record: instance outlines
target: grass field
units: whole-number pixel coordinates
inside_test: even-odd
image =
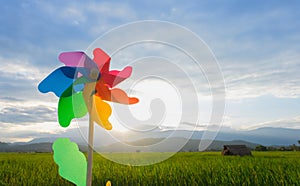
[[[122,165],[112,162],[103,158],[96,153],[94,157],[93,178],[93,185],[105,185],[106,180],[111,180],[113,186],[116,185],[300,185],[300,152],[254,152],[252,157],[222,157],[219,152],[187,152],[185,153],[178,153],[171,158],[163,162],[154,165],[138,167]],[[13,186],[24,185],[28,186],[41,185],[45,186],[50,185],[73,185],[60,177],[57,172],[57,167],[52,158],[50,153],[25,154],[11,153],[0,153],[0,185],[9,185]],[[143,153],[137,153],[133,156],[144,156]]]

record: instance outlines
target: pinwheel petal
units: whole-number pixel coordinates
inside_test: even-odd
[[[99,48],[95,48],[97,49],[94,49],[93,53],[94,57],[93,61],[97,64],[98,68],[101,73],[107,73],[109,72],[110,60],[111,60],[110,56],[105,53],[104,51]]]
[[[68,87],[60,96],[61,97],[67,97],[71,96],[71,95],[76,93],[82,91],[84,87],[84,84],[92,82],[94,81],[89,80],[91,79],[84,77],[86,76],[82,76],[78,78],[74,81],[73,80],[73,84]]]
[[[129,97],[126,93],[126,92],[118,88],[109,89],[104,83],[104,82],[100,80],[100,81],[97,82],[95,89],[96,89],[96,93],[95,95],[100,97],[103,100],[115,102],[123,104],[133,104],[138,103],[139,100],[138,99],[133,97]]]
[[[80,118],[86,115],[88,111],[84,101],[83,94],[82,92],[79,92],[72,95],[73,96],[65,97],[60,97],[58,105],[58,119],[59,123],[62,127],[66,127],[70,125],[71,120],[75,118]]]
[[[84,52],[80,51],[76,51],[74,52],[64,52],[59,55],[59,60],[67,66],[74,67],[83,67],[91,69],[93,68],[97,68],[97,66],[93,60],[87,56]]]
[[[110,116],[112,112],[112,110],[109,104],[103,101],[100,97],[96,96],[93,95],[93,104],[92,109],[90,113],[90,115],[95,122],[107,130],[111,130],[112,128],[112,126],[108,119]]]
[[[86,181],[87,163],[85,156],[82,152],[80,152],[78,147],[76,143],[72,142],[67,138],[58,138],[53,144],[52,148],[53,148],[54,153],[53,157],[55,162],[59,167],[59,174],[64,178],[70,181],[78,186],[84,186],[86,185]]]
[[[100,97],[101,97],[101,99],[109,101],[111,100],[111,93],[109,89],[108,85],[106,85],[104,81],[101,78],[96,84],[95,89],[96,95]]]
[[[83,52],[79,51],[75,52],[64,52],[59,55],[59,60],[67,66],[74,67],[82,67],[86,70],[84,71],[82,70],[85,76],[95,80],[99,79],[99,70],[97,64]]]
[[[124,104],[134,104],[139,102],[139,99],[134,97],[129,97],[126,93],[126,92],[118,88],[113,88],[115,89],[111,89],[111,96],[112,100],[110,101]]]
[[[105,102],[99,97],[94,95],[96,83],[86,83],[83,92],[83,96],[87,107],[89,112],[89,114],[93,121],[94,121],[98,124],[104,128],[108,130],[111,130],[112,128],[111,124],[108,120],[108,119],[112,112],[110,105]]]
[[[52,92],[54,92],[56,96],[60,97],[64,92],[67,89],[71,86],[74,80],[74,77],[76,72],[76,68],[72,67],[60,67],[47,76],[38,86],[39,91],[43,93]]]
[[[130,76],[132,72],[132,67],[129,67],[129,66],[125,68],[121,71],[115,70],[109,71],[110,62],[111,58],[102,50],[100,48],[96,48],[93,52],[94,57],[94,61],[98,66],[98,68],[101,74],[102,74],[102,78],[106,83],[109,87],[113,87],[121,82]]]
[[[67,66],[76,67],[84,67],[84,63],[86,58],[86,54],[84,52],[80,51],[77,51],[73,52],[64,52],[59,55],[59,60]]]
[[[110,73],[102,73],[102,78],[106,83],[109,87],[113,87],[115,86],[129,77],[131,77],[130,76],[132,72],[132,67],[128,66],[129,67],[125,67],[122,71],[115,70],[111,71],[108,72]]]

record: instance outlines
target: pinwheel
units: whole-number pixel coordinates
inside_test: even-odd
[[[114,70],[109,71],[110,62],[111,58],[102,50],[100,48],[96,48],[93,52],[94,57],[93,60],[83,52],[64,52],[59,55],[59,60],[66,65],[55,70],[42,81],[38,87],[39,91],[43,93],[52,92],[59,97],[58,108],[58,122],[63,127],[68,127],[74,118],[80,118],[89,113],[89,143],[87,173],[87,179],[84,178],[80,179],[76,178],[68,172],[73,168],[63,168],[71,166],[66,166],[66,159],[64,154],[68,154],[66,146],[74,146],[74,144],[64,140],[57,140],[53,145],[55,162],[60,166],[60,175],[76,184],[81,185],[86,181],[87,185],[91,185],[92,166],[94,122],[95,122],[107,130],[111,130],[112,128],[109,118],[112,112],[110,105],[105,101],[110,101],[125,104],[134,104],[139,101],[137,98],[128,96],[123,90],[114,87],[118,84],[130,76],[132,72],[132,67],[125,67],[122,71]],[[86,162],[80,158],[83,155],[78,155],[78,147],[72,147],[69,154],[77,158],[77,162],[82,162],[79,167],[85,167]]]

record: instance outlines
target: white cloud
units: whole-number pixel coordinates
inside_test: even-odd
[[[252,63],[248,59],[246,63],[235,64],[229,65],[223,68],[224,75],[227,89],[226,94],[228,99],[239,99],[259,97],[265,95],[272,95],[276,97],[283,98],[296,98],[300,97],[300,75],[298,72],[300,65],[299,56],[297,55],[287,57],[283,55],[279,54],[270,59],[257,61]]]
[[[66,129],[59,126],[60,125],[56,122],[46,122],[42,123],[37,123],[21,125],[13,125],[10,123],[1,123],[0,126],[0,141],[5,142],[24,142],[29,141],[35,138],[39,138],[46,137],[52,134],[58,134],[66,131]],[[73,127],[69,127],[68,129],[75,128]]]
[[[287,118],[281,119],[270,121],[258,123],[250,125],[250,128],[249,125],[245,126],[246,125],[242,126],[241,125],[241,129],[246,129],[246,130],[259,128],[264,127],[272,127],[287,128],[300,129],[300,116],[298,116],[291,118]]]
[[[62,11],[59,17],[63,19],[65,19],[69,21],[73,24],[77,25],[81,23],[86,21],[86,16],[82,14],[84,13],[80,11],[80,9],[73,7],[67,7],[63,9],[62,10]]]
[[[63,3],[63,5],[58,6],[53,3],[45,2],[39,2],[38,5],[51,17],[58,22],[63,22],[67,24],[76,25],[81,27],[88,34],[98,37],[106,31],[118,25],[123,22],[133,21],[138,19],[136,12],[129,4],[121,2],[81,2]]]
[[[18,80],[26,80],[35,82],[40,81],[42,77],[46,74],[42,74],[38,67],[35,66],[26,59],[10,58],[3,58],[0,54],[0,64],[1,62],[0,68],[0,72],[3,78]]]

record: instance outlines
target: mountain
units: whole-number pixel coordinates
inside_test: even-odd
[[[55,138],[50,137],[47,137],[43,138],[36,138],[26,143],[28,144],[32,144],[45,143],[53,143],[55,140]],[[24,144],[23,142],[22,144]]]
[[[45,143],[27,144],[22,144],[4,143],[0,143],[0,152],[52,152],[52,143]]]
[[[112,133],[112,135],[116,137],[119,141],[128,141],[126,142],[141,140],[141,139],[158,138],[184,138],[198,140],[207,140],[209,139],[223,141],[227,141],[240,140],[263,145],[268,146],[273,146],[271,145],[280,146],[286,146],[294,144],[297,144],[300,139],[300,129],[277,128],[267,127],[263,127],[265,128],[260,128],[252,130],[236,130],[228,128],[222,129],[218,132],[201,130],[202,131],[178,130],[168,130],[160,131],[156,130],[149,132],[145,133],[129,132],[125,135],[124,133],[123,135],[116,133],[117,134]]]
[[[171,152],[184,151],[182,152],[198,151],[199,149],[200,140],[198,140],[192,139],[188,140],[184,138],[171,138],[169,142],[165,144],[162,144],[158,146],[155,146],[155,144],[160,143],[166,139],[162,138],[147,138],[149,139],[144,139],[132,142],[127,142],[126,144],[119,142],[120,143],[115,143],[111,145],[103,147],[95,147],[96,150],[100,152]],[[257,146],[260,144],[257,144],[244,141],[239,140],[229,141],[220,141],[216,140],[211,142],[206,151],[220,151],[222,150],[224,145],[245,145],[250,148],[253,149]],[[178,150],[178,144],[185,144],[180,148]],[[204,139],[202,142],[205,141]]]
[[[18,144],[12,143],[6,143],[0,142],[0,152],[34,152],[38,153],[47,152],[52,152],[52,143],[21,143],[23,144],[16,143]],[[84,152],[87,151],[87,146],[83,146],[79,145],[79,149]]]
[[[266,146],[286,146],[294,144],[297,144],[300,139],[300,129],[277,128],[269,127],[265,127],[252,130],[236,130],[229,128],[223,128],[218,132],[201,130],[203,131],[177,130],[162,130],[158,129],[147,132],[129,132],[107,131],[101,130],[96,132],[94,140],[95,147],[101,149],[101,151],[107,150],[108,151],[114,151],[114,149],[118,149],[120,151],[131,150],[132,146],[136,146],[133,150],[137,151],[141,150],[140,146],[144,146],[142,150],[145,151],[160,151],[154,144],[164,142],[163,146],[165,151],[172,151],[176,148],[182,148],[183,151],[192,151],[198,148],[200,141],[205,144],[211,139],[215,140],[207,149],[219,149],[223,146],[223,142],[233,144],[238,141],[241,144],[249,142],[248,146],[253,147],[251,144],[255,145],[260,144]],[[37,138],[28,142],[8,143],[0,143],[0,152],[9,151],[23,152],[27,151],[32,152],[38,151],[43,152],[48,152],[52,150],[51,145],[57,138],[64,137],[70,138],[70,140],[77,143],[81,149],[86,150],[87,143],[82,133],[87,133],[87,129],[80,131],[77,129],[66,130],[66,133],[48,135],[42,138]],[[128,145],[124,145],[125,141]]]
[[[217,137],[216,139],[221,140],[235,140],[237,139],[251,142],[261,144],[266,146],[270,146],[274,145],[279,146],[284,146],[288,145],[297,144],[297,142],[300,138],[300,129],[277,128],[269,127],[262,127],[264,128],[260,128],[252,130],[246,131],[242,131],[234,130],[226,132],[220,132]]]

